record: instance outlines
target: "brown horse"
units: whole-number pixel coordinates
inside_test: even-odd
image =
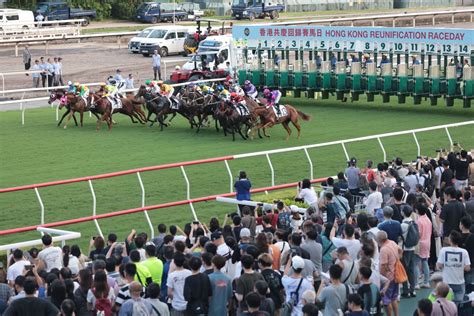
[[[291,130],[289,127],[290,122],[295,126],[298,132],[298,140],[300,137],[301,127],[298,121],[298,117],[308,122],[312,117],[296,109],[290,105],[284,105],[286,109],[287,114],[277,117],[273,108],[265,106],[260,106],[253,109],[254,113],[260,118],[260,124],[256,127],[264,129],[265,136],[270,137],[265,134],[265,129],[273,126],[277,124],[282,124],[288,134],[286,140],[288,140],[291,134]]]
[[[109,131],[111,130],[113,121],[112,120],[112,105],[107,98],[104,98],[99,95],[92,93],[90,93],[88,97],[88,102],[91,106],[92,107],[93,106],[94,111],[100,114],[102,114],[101,118],[97,121],[96,129],[98,132],[101,127],[103,121],[107,122]]]
[[[114,109],[112,114],[116,113],[120,113],[129,116],[133,124],[134,123],[138,123],[134,120],[137,119],[140,124],[145,124],[147,120],[142,108],[143,103],[141,99],[136,97],[132,95],[128,95],[127,97],[121,97],[120,100],[123,107]],[[100,90],[95,94],[97,96],[96,100],[103,97],[104,91]]]
[[[73,118],[75,112],[80,112],[80,126],[83,127],[83,116],[84,112],[86,112],[90,110],[87,105],[87,101],[83,98],[72,93],[67,93],[60,98],[60,102],[59,109],[62,109],[63,107],[67,107],[69,111],[69,115],[66,120],[64,127],[65,130],[72,116]],[[60,122],[58,125],[62,122],[62,118]]]

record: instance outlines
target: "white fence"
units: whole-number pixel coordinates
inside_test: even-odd
[[[81,233],[49,228],[42,227],[38,227],[36,230],[42,234],[46,233],[51,235],[53,234],[60,235],[52,237],[53,242],[61,242],[63,247],[67,240],[77,239],[81,237]],[[35,246],[42,245],[42,241],[43,240],[39,239],[32,240],[23,242],[11,243],[13,244],[0,245],[0,252],[19,248],[23,248]]]

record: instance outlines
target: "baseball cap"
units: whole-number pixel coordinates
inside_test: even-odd
[[[292,259],[292,268],[296,270],[297,269],[304,269],[305,265],[304,259],[299,256],[294,256]]]
[[[251,235],[250,230],[247,228],[242,228],[240,231],[240,238],[246,237],[250,237]]]
[[[216,231],[212,233],[211,236],[211,241],[214,241],[220,239],[222,237],[222,233],[220,231]]]

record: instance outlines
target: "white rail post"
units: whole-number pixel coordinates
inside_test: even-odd
[[[196,215],[195,210],[191,201],[190,192],[190,183],[184,168],[184,166],[180,166],[182,173],[186,183],[186,190],[187,194],[186,195],[186,199],[188,200],[191,210],[193,214],[194,220],[196,220],[197,222],[198,219]]]
[[[420,145],[419,143],[415,132],[412,133],[412,134],[416,143],[417,147],[417,156],[421,156],[421,150]]]
[[[387,157],[385,149],[381,141],[380,137],[377,138],[377,139],[380,146],[382,150],[383,154],[383,161],[387,161]]]
[[[350,159],[348,153],[346,149],[345,144],[344,142],[341,142],[342,147],[344,151],[344,153],[346,157],[347,161],[351,160]]]
[[[270,158],[268,153],[265,154],[271,171],[271,185],[274,186],[275,186],[275,175],[273,166]]]
[[[25,121],[25,115],[26,105],[24,108],[23,103],[23,102],[20,103],[21,117],[22,125],[24,125]],[[22,100],[23,100],[25,95],[25,91],[22,95],[21,101]]]
[[[309,163],[310,167],[310,179],[314,179],[313,164],[310,156],[308,152],[306,147],[305,146],[304,151],[305,153]]]
[[[229,176],[229,193],[232,193],[233,191],[233,178],[231,170],[227,160],[224,160],[225,165]]]
[[[91,192],[93,200],[93,215],[95,218],[96,214],[96,197],[95,192],[93,187],[92,182],[91,180],[88,180],[89,185]],[[100,236],[103,237],[103,234],[99,224],[97,220],[97,219],[94,218],[94,222],[98,231]]]
[[[43,202],[39,192],[38,188],[35,188],[35,192],[39,203],[40,204],[41,212],[41,225],[44,225],[45,217],[45,210]]]
[[[142,200],[141,207],[144,208],[145,206],[145,190],[141,176],[139,172],[135,173],[137,174],[138,180],[141,188],[142,196]],[[151,221],[148,213],[147,210],[144,210],[145,217],[148,223],[149,227],[151,231],[151,237],[153,240],[154,236],[154,230],[153,225]]]
[[[5,96],[5,92],[4,94],[5,88],[5,81],[4,74],[2,73],[0,74],[2,78],[2,96]]]
[[[56,111],[56,121],[60,120],[59,119],[59,110],[60,102],[57,102]]]
[[[452,138],[448,129],[448,127],[445,127],[445,130],[448,137],[450,143],[450,147],[454,146],[453,145],[453,141]]]

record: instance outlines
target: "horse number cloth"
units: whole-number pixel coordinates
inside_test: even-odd
[[[280,117],[287,116],[288,114],[288,112],[285,106],[281,105],[279,105],[280,111],[280,116],[278,113],[275,107],[273,105],[272,107],[274,112],[277,117],[278,118],[282,118]]]

